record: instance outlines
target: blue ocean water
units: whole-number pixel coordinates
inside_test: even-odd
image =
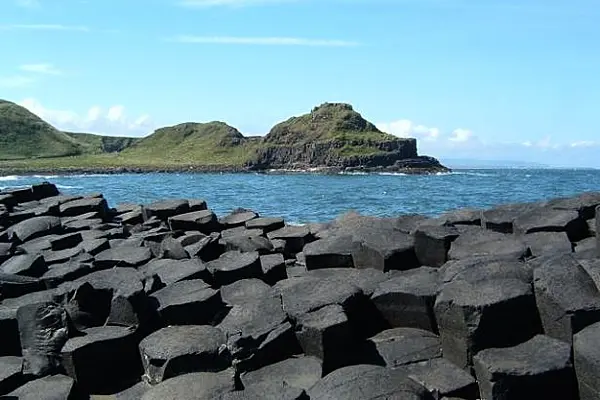
[[[223,215],[238,207],[253,209],[265,216],[282,216],[290,223],[324,222],[352,209],[367,215],[386,216],[414,213],[434,216],[449,210],[467,207],[484,208],[505,203],[536,201],[577,194],[586,191],[600,191],[600,170],[514,169],[496,169],[492,170],[459,170],[445,174],[418,176],[396,174],[328,175],[312,173],[281,174],[187,173],[164,173],[97,175],[56,175],[0,176],[0,188],[30,185],[46,180],[56,184],[65,193],[80,194],[102,192],[112,207],[120,203],[147,203],[164,198],[203,198],[218,215]]]

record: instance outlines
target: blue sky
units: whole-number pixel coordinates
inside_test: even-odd
[[[0,97],[23,104],[59,128],[119,135],[146,135],[157,127],[187,121],[224,120],[249,135],[265,134],[272,125],[291,116],[301,114],[326,101],[351,103],[362,115],[393,135],[418,137],[420,152],[443,158],[511,159],[546,163],[554,165],[600,167],[600,50],[600,3],[593,0],[151,0],[0,0]]]

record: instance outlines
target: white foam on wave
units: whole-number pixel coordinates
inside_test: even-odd
[[[61,177],[58,175],[32,175],[32,178],[43,179],[55,179]]]
[[[353,175],[360,176],[369,175],[369,173],[365,172],[358,171],[352,172],[342,172],[344,171],[337,173],[340,175]]]
[[[494,175],[492,174],[480,172],[460,171],[453,171],[451,172],[439,172],[434,175],[440,176],[455,175],[475,176],[482,177],[489,177]]]
[[[83,189],[83,187],[79,186],[62,185],[58,184],[55,186],[59,189]]]
[[[377,174],[383,176],[407,176],[407,174],[406,173],[394,172],[381,172]]]
[[[6,176],[0,176],[0,181],[16,181],[21,179],[22,178],[21,176],[13,175],[10,175]]]

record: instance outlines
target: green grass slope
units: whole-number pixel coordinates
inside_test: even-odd
[[[0,160],[12,160],[36,157],[44,158],[70,156],[82,153],[82,146],[77,140],[53,127],[23,107],[8,101],[0,100]]]
[[[214,122],[205,123],[185,123],[156,130],[153,134],[141,140],[123,151],[120,155],[138,163],[142,160],[162,160],[170,163],[196,165],[243,165],[258,144],[258,140],[246,138],[236,129],[222,122]]]
[[[93,134],[65,132],[70,137],[77,141],[85,154],[91,154],[112,153],[119,152],[133,145],[142,139],[138,138],[128,137],[106,136]]]

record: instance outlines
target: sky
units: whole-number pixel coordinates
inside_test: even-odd
[[[60,129],[116,135],[145,136],[158,127],[185,122],[225,121],[247,135],[263,135],[275,124],[325,102],[346,102],[384,131],[403,137],[417,137],[420,153],[444,159],[516,160],[571,167],[600,167],[600,23],[600,3],[596,0],[77,0],[0,0],[0,98],[20,103]]]

